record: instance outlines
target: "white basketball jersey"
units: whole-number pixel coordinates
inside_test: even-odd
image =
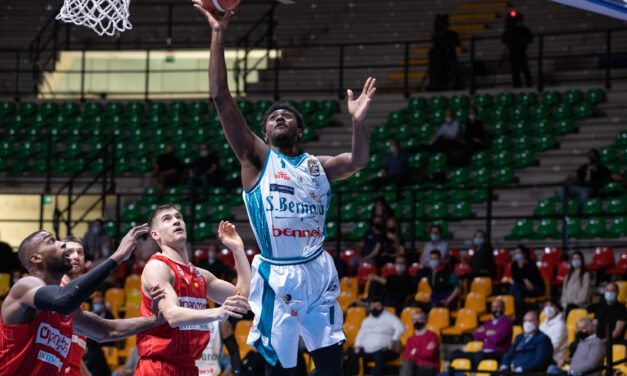
[[[261,258],[276,264],[294,264],[308,261],[318,256],[322,251],[322,246],[326,235],[324,230],[325,216],[331,200],[330,186],[320,161],[312,155],[304,154],[294,157],[288,157],[273,150],[269,150],[259,179],[251,189],[243,193],[244,199],[252,227],[261,250]]]
[[[222,353],[222,340],[220,334],[220,330],[219,321],[214,321],[207,324],[209,326],[210,334],[210,340],[202,354],[201,358],[196,360],[195,364],[199,371],[199,375],[216,376],[220,375],[221,372],[221,368],[219,360]]]

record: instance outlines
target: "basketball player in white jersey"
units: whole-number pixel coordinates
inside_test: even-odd
[[[352,151],[333,157],[298,154],[298,145],[303,133],[303,120],[297,110],[286,104],[274,104],[265,115],[262,124],[265,141],[256,136],[246,123],[228,89],[224,52],[224,35],[231,13],[221,16],[204,9],[200,0],[193,0],[197,8],[205,14],[212,29],[212,38],[209,73],[210,91],[228,141],[241,164],[245,203],[261,252],[253,261],[253,275],[249,300],[255,318],[247,341],[267,359],[266,375],[291,375],[296,364],[299,336],[303,339],[315,362],[317,374],[327,376],[341,375],[342,346],[346,338],[342,329],[342,313],[336,298],[339,294],[339,282],[332,257],[323,250],[325,216],[331,199],[329,181],[347,178],[367,165],[369,156],[369,145],[364,121],[371,99],[375,92],[375,79],[368,78],[359,97],[353,100],[353,91],[348,90],[348,109],[352,119],[353,130]]]

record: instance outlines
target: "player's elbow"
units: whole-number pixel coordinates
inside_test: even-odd
[[[177,315],[176,313],[176,309],[171,308],[169,309],[162,310],[162,312],[163,316],[170,326],[174,328],[178,327],[184,324],[183,319],[182,321],[181,315]]]

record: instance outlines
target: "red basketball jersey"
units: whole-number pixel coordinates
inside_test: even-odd
[[[73,322],[71,315],[63,315],[50,311],[41,311],[31,323],[12,325],[5,325],[0,322],[0,376],[7,376],[20,375],[55,376],[60,375],[67,366],[67,361],[72,342]]]
[[[184,326],[173,328],[167,323],[137,335],[137,346],[139,358],[153,361],[170,363],[177,366],[195,369],[195,361],[200,358],[210,339],[210,333],[208,324]],[[148,262],[159,260],[165,263],[173,270],[175,277],[173,288],[179,299],[180,306],[199,310],[206,309],[206,282],[203,276],[191,263],[187,265],[176,262],[161,254],[154,254]],[[151,308],[151,299],[145,295],[142,288],[141,316],[149,316],[154,314]],[[148,363],[140,362],[140,366]]]
[[[72,336],[72,342],[68,356],[67,361],[67,366],[64,375],[67,376],[80,376],[80,365],[84,354],[86,350],[86,337],[73,333]],[[61,286],[65,286],[66,284],[65,280],[61,280]],[[80,308],[84,311],[85,309],[85,305],[81,304]]]

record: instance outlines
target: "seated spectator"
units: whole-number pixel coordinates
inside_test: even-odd
[[[164,154],[159,155],[156,160],[154,168],[152,172],[153,184],[157,185],[159,189],[159,194],[162,196],[166,188],[179,185],[181,183],[181,179],[185,167],[183,163],[175,154],[175,150],[173,145],[167,145]]]
[[[375,204],[372,210],[371,221],[377,216],[382,218],[384,222],[389,218],[394,216],[394,213],[383,195],[378,195],[375,200]]]
[[[462,127],[454,117],[453,111],[447,108],[445,116],[445,123],[442,124],[434,136],[430,145],[420,145],[419,150],[424,150],[431,151],[435,153],[445,153],[451,151],[459,150],[463,146],[462,141],[463,132]]]
[[[398,192],[406,184],[409,176],[408,171],[408,156],[401,150],[399,140],[389,140],[389,147],[390,151],[385,155],[381,172],[381,177],[373,180],[373,185],[379,188],[390,184],[394,184]]]
[[[589,373],[585,373],[602,365],[605,352],[605,345],[594,333],[593,325],[591,320],[587,318],[582,318],[577,321],[576,326],[577,331],[576,340],[570,346],[571,359],[560,364],[548,366],[547,374],[561,374],[566,373],[560,368],[565,364],[569,364],[567,374],[578,376],[584,374],[592,376],[601,376],[601,372]]]
[[[426,329],[427,317],[425,313],[421,311],[414,311],[412,314],[412,322],[414,326],[414,335],[408,338],[404,351],[404,359],[401,366],[400,376],[434,376],[440,368],[440,355],[438,338],[436,334]]]
[[[189,200],[194,202],[198,186],[202,186],[204,196],[201,201],[207,200],[209,195],[209,186],[216,186],[220,184],[220,173],[218,160],[217,156],[209,151],[209,146],[206,144],[202,144],[200,148],[200,155],[195,158],[190,166],[188,182],[189,194]]]
[[[370,274],[368,277],[371,282],[369,287],[368,296],[384,296],[384,302],[385,306],[394,307],[398,315],[401,312],[405,302],[414,292],[412,288],[412,278],[408,273],[407,266],[407,262],[404,256],[397,256],[395,262],[396,274],[392,274],[384,278],[375,274]]]
[[[473,154],[478,151],[488,149],[488,139],[485,131],[483,122],[477,118],[477,111],[474,107],[470,107],[469,110],[468,120],[465,125],[464,136],[464,141],[471,154]]]
[[[451,363],[454,359],[461,358],[469,359],[474,370],[483,359],[491,359],[500,362],[505,353],[509,350],[512,342],[513,324],[511,319],[504,315],[505,306],[503,301],[499,299],[495,299],[491,305],[491,310],[494,317],[487,321],[475,331],[474,340],[483,342],[482,350],[478,352],[474,352],[454,351],[450,357]]]
[[[425,276],[428,281],[432,291],[430,302],[418,302],[417,304],[423,311],[428,312],[434,306],[443,306],[452,309],[456,304],[456,300],[461,292],[460,283],[457,277],[453,272],[448,263],[442,261],[439,250],[433,250],[430,254],[429,267],[420,271],[416,276],[417,282],[415,280],[414,287]]]
[[[545,291],[546,286],[536,265],[531,259],[529,249],[520,244],[515,251],[512,264],[512,275],[513,283],[510,288],[509,294],[514,296],[516,312],[516,320],[520,320],[524,311],[524,298],[529,297],[537,297],[542,295]]]
[[[104,231],[102,219],[97,219],[90,223],[88,229],[83,238],[83,241],[86,260],[93,260],[104,257],[108,257],[110,255],[104,255],[102,251],[104,246],[108,245],[110,241],[110,236]]]
[[[555,300],[549,300],[545,302],[544,311],[546,318],[540,325],[540,331],[547,335],[550,339],[553,347],[553,359],[556,364],[563,364],[566,356],[566,351],[568,340],[568,335],[565,321],[562,313],[562,306]]]
[[[402,323],[399,318],[384,308],[382,297],[373,297],[369,303],[369,314],[362,322],[355,341],[354,353],[363,359],[364,365],[374,360],[375,365],[372,376],[382,376],[385,362],[393,360],[399,357],[400,344],[399,340],[405,330],[405,326]]]
[[[478,277],[490,277],[493,281],[496,277],[496,266],[493,253],[493,249],[487,238],[486,233],[482,230],[477,230],[474,235],[472,243],[472,247],[473,253],[469,262],[471,269],[470,278]]]
[[[565,317],[567,317],[570,310],[578,308],[586,308],[590,302],[591,292],[591,281],[590,274],[585,270],[584,259],[582,253],[576,250],[571,256],[570,266],[570,270],[566,278],[564,279],[561,298],[561,305],[566,308]]]
[[[377,257],[377,265],[380,267],[389,262],[394,262],[395,258],[399,256],[403,256],[405,254],[405,250],[400,233],[400,227],[396,219],[391,217],[386,220],[385,236],[385,240],[382,244],[382,248]]]
[[[217,255],[219,251],[217,244],[210,244],[208,247],[208,255],[207,259],[202,259],[198,261],[198,266],[210,272],[215,276],[220,279],[227,280],[231,280],[236,277],[235,272],[228,266],[224,262],[217,258]]]
[[[421,258],[421,264],[428,268],[429,264],[430,255],[431,251],[436,249],[439,250],[443,261],[448,262],[449,255],[448,250],[448,246],[447,242],[442,240],[442,227],[438,224],[434,224],[430,226],[429,233],[430,241],[423,246],[423,250]]]
[[[602,302],[598,304],[594,313],[594,324],[596,328],[596,335],[606,343],[611,335],[614,342],[622,342],[625,331],[625,325],[627,321],[627,308],[622,304],[617,301],[618,291],[618,287],[615,283],[611,282],[605,286],[604,298]]]
[[[376,259],[383,245],[386,241],[383,218],[379,216],[375,216],[372,220],[371,228],[366,231],[362,240],[357,247],[357,255],[351,259],[351,267],[355,272],[361,263],[376,263]]]
[[[561,183],[568,184],[574,179],[576,179],[575,183],[568,186],[568,197],[578,197],[582,203],[587,199],[598,195],[600,189],[609,181],[616,181],[625,183],[625,180],[619,175],[611,172],[607,167],[600,163],[600,156],[598,150],[591,148],[588,152],[589,163],[582,164],[576,171],[571,172]],[[557,191],[559,197],[564,197],[564,187],[559,187]]]
[[[523,333],[518,335],[509,350],[505,355],[500,366],[500,370],[509,370],[516,373],[527,372],[545,372],[551,362],[553,351],[551,341],[545,334],[538,330],[539,322],[537,313],[534,311],[529,311],[524,315],[523,326]]]

